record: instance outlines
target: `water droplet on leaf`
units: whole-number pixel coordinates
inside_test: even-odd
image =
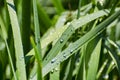
[[[107,74],[103,76],[104,79],[108,79],[109,77],[109,75]]]
[[[63,43],[64,40],[62,39],[61,38],[60,43]]]
[[[51,70],[51,75],[54,71],[55,70]]]
[[[70,50],[70,53],[73,53],[73,50]]]
[[[52,58],[51,63],[53,63],[57,60],[55,59],[53,59]]]

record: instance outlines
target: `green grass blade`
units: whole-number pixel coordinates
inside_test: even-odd
[[[120,74],[120,61],[118,55],[112,50],[107,46],[104,47],[108,50],[108,52],[109,54],[113,60],[118,70],[119,76]]]
[[[108,59],[106,59],[101,67],[98,72],[96,78],[98,80],[99,78],[102,74],[103,70],[104,70],[106,65],[107,65],[108,61]]]
[[[7,41],[5,39],[5,42],[7,50],[10,63],[14,77],[14,80],[17,80],[17,78],[16,74],[12,60],[11,54],[9,49]]]
[[[1,17],[1,14],[0,17],[0,26],[2,30],[3,38],[6,39],[8,38],[7,33],[4,22],[3,21]]]
[[[80,60],[78,68],[76,72],[76,75],[75,80],[80,80],[78,79],[83,80],[84,80],[84,76],[85,74],[86,76],[84,67],[85,65],[85,61],[84,56],[85,56],[84,52],[86,47],[86,45],[84,45],[81,50],[81,55],[79,59]]]
[[[113,15],[108,18],[103,22],[97,26],[92,30],[90,31],[82,37],[75,42],[61,53],[62,54],[57,55],[54,59],[55,59],[54,63],[51,63],[51,61],[43,68],[42,73],[43,71],[43,76],[44,76],[50,71],[54,68],[59,64],[61,64],[59,63],[65,60],[75,53],[75,52],[79,50],[81,46],[92,39],[96,36],[100,34],[108,25],[112,22],[120,15],[120,11],[117,12],[113,14]],[[66,55],[66,58],[63,57],[63,54]],[[73,25],[75,27],[79,25]]]
[[[69,65],[68,63],[68,68],[65,73],[66,74],[64,78],[64,80],[72,80],[72,76],[74,68],[75,59],[75,55],[73,55],[70,60]]]
[[[40,37],[40,33],[39,29],[40,31],[39,26],[39,22],[38,18],[37,5],[36,0],[33,0],[33,8],[34,20],[35,34],[35,41],[37,46],[36,48],[34,44],[34,46],[36,55],[35,55],[37,60],[38,66],[38,73],[37,78],[38,76],[37,80],[40,80],[38,79],[42,80],[42,57],[41,46]]]
[[[71,22],[74,27],[75,25],[75,29],[77,29],[82,26],[91,21],[95,20],[95,19],[105,15],[107,15],[107,13],[103,10],[96,12],[85,16],[80,18],[77,20],[75,20]],[[58,36],[61,36],[63,32],[67,29],[68,25],[66,25],[64,26],[59,28],[55,30],[56,31],[44,39],[42,40],[41,41],[41,48],[44,48],[45,47],[50,43],[56,39],[60,37]],[[34,53],[33,49],[26,55],[34,55]]]
[[[35,65],[34,70],[37,71],[37,80],[40,80],[38,79],[42,80],[42,66],[39,55],[38,56],[39,53],[34,41],[32,37],[31,38],[31,42],[33,46],[35,52],[35,56],[36,60],[34,61],[36,61],[34,67]],[[30,80],[31,79],[34,77],[32,76],[30,76]],[[30,74],[33,74],[34,75],[34,71]],[[37,68],[36,66],[37,64]]]
[[[64,9],[61,3],[61,0],[52,0],[54,6],[55,6],[58,13],[59,14],[64,11]]]
[[[14,0],[7,0],[7,4],[8,10],[10,17],[10,19],[12,27],[14,40],[15,51],[16,57],[16,62],[18,73],[18,79],[20,80],[24,79],[22,80],[26,80],[26,74],[25,63],[23,49],[21,38],[20,31],[19,27],[20,29],[18,22],[16,12],[14,8],[15,8],[13,1]]]
[[[53,47],[45,58],[43,62],[43,66],[44,66],[51,60],[55,57],[65,44],[67,41],[71,36],[74,32],[74,27],[70,25],[63,33],[62,35]]]
[[[101,48],[101,39],[100,39],[93,51],[91,55],[90,60],[88,64],[90,64],[88,66],[87,79],[88,80],[95,80],[96,78],[96,76],[98,68],[99,61]]]
[[[52,25],[51,21],[49,17],[45,11],[44,9],[39,2],[39,0],[37,0],[37,4],[38,12],[39,22],[40,20],[40,26],[43,27],[44,25],[44,28],[41,28],[41,33],[43,33]]]
[[[29,52],[30,48],[30,27],[31,23],[30,25],[31,17],[31,0],[22,0],[22,29],[21,27],[22,31],[21,30],[22,34],[22,39],[24,52],[25,54]]]
[[[59,73],[60,75],[60,67],[59,66],[57,67],[51,71],[50,76],[50,80],[60,80],[59,77],[60,77]]]
[[[0,18],[0,23],[2,31],[4,42],[5,40],[5,43],[7,50],[10,63],[10,67],[11,66],[14,77],[15,80],[17,80],[17,78],[14,67],[12,60],[12,59],[9,47],[8,48],[8,44],[6,40],[7,40],[7,34],[4,23],[3,22],[1,18],[1,15]]]
[[[79,0],[78,8],[77,19],[80,17],[80,12],[81,4],[82,0]]]

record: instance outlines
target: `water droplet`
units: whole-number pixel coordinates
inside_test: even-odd
[[[108,79],[109,77],[109,75],[107,74],[103,76],[104,79]]]
[[[55,58],[51,60],[51,63],[53,63],[57,60]]]
[[[57,72],[58,70],[58,68],[53,69]]]
[[[70,50],[70,53],[73,53],[73,50]]]
[[[63,55],[64,58],[66,58],[66,55]]]
[[[114,65],[114,61],[112,61],[112,65]]]
[[[55,69],[51,70],[51,74],[55,71],[53,70]]]
[[[64,40],[62,39],[61,38],[60,43],[63,43]]]
[[[70,24],[70,22],[69,22],[65,25],[69,26]]]

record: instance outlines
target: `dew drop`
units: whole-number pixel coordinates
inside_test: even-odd
[[[57,72],[58,70],[58,68],[53,69]]]
[[[70,53],[73,53],[73,50],[70,50]]]
[[[53,74],[54,70],[51,70],[51,74]]]
[[[114,65],[114,61],[112,61],[112,65]]]
[[[62,39],[61,38],[60,43],[63,43],[64,40]]]
[[[63,55],[64,58],[67,58],[65,57],[67,56]]]
[[[104,79],[108,79],[109,77],[109,75],[107,74],[103,76]]]
[[[53,63],[57,60],[55,59],[53,59],[52,58],[51,63]]]

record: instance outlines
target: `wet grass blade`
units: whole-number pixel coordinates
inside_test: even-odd
[[[88,42],[98,35],[112,22],[120,15],[120,11],[117,11],[117,12],[113,14],[113,15],[108,18],[103,22],[97,26],[92,30],[90,31],[82,37],[79,39],[66,49],[60,54],[59,54],[54,58],[55,60],[52,64],[51,61],[44,67],[42,71],[44,77],[49,71],[50,71],[63,61],[70,57],[72,55],[77,51],[79,50],[81,46],[85,44],[87,42]],[[78,25],[73,25],[74,27],[78,27]],[[66,57],[66,58],[63,57],[63,53]]]
[[[51,71],[50,76],[50,80],[60,80],[59,77],[60,77],[59,73],[60,75],[60,67],[59,66],[57,67]]]
[[[96,12],[85,16],[80,18],[77,20],[72,21],[71,23],[75,28],[76,29],[77,29],[82,26],[88,23],[89,22],[94,20],[102,16],[107,15],[106,11],[102,10],[97,12]],[[43,48],[47,46],[47,45],[56,39],[60,37],[58,36],[61,36],[63,32],[67,29],[68,25],[66,25],[64,26],[59,28],[55,30],[55,32],[45,38],[46,39],[41,40],[41,48]],[[27,56],[31,55],[35,55],[34,54],[33,48],[27,55]]]
[[[55,57],[65,44],[67,41],[71,36],[74,32],[75,31],[73,26],[70,25],[65,31],[65,33],[64,31],[62,35],[53,47],[45,58],[43,62],[43,66],[44,66]]]
[[[20,29],[18,22],[16,13],[15,8],[13,1],[14,0],[7,0],[7,4],[8,10],[10,17],[10,19],[12,27],[13,34],[14,40],[15,51],[16,57],[16,62],[18,74],[18,79],[21,80],[23,79],[26,80],[26,73],[25,64],[24,55],[22,43],[20,32],[20,31],[19,27]]]

